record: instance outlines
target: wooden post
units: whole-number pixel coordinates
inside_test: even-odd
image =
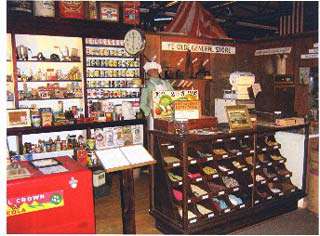
[[[136,232],[135,219],[135,208],[134,187],[133,170],[131,169],[126,169],[128,170],[124,170],[121,172],[120,185],[122,215],[123,231],[124,234],[135,234]]]

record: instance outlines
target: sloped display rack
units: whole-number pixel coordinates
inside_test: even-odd
[[[218,131],[212,135],[201,135],[189,134],[183,137],[160,131],[151,131],[151,150],[158,163],[152,172],[151,191],[152,189],[150,211],[156,220],[156,226],[162,233],[204,234],[217,233],[227,233],[244,226],[253,224],[266,218],[286,212],[297,208],[297,201],[305,195],[305,182],[298,188],[291,180],[292,172],[286,168],[287,157],[281,156],[281,145],[275,138],[276,129],[257,129],[251,131],[227,133]],[[308,125],[297,127],[307,129]]]

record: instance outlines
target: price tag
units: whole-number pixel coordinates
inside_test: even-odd
[[[241,207],[239,208],[244,208],[245,206],[245,204],[243,204],[239,206]]]
[[[250,153],[254,153],[254,150],[250,150]]]
[[[262,148],[262,151],[266,151],[267,149],[266,148]]]
[[[234,173],[234,171],[231,170],[231,171],[226,172],[230,175]]]
[[[212,176],[212,178],[216,178],[220,176],[217,174],[216,174]]]
[[[266,165],[271,166],[272,164],[272,162],[270,162]]]
[[[275,181],[279,180],[278,179],[278,177],[276,177],[272,180]]]
[[[234,192],[239,191],[239,188],[237,187],[233,189]]]
[[[230,212],[230,209],[225,209],[224,212],[226,213]]]
[[[178,185],[182,185],[182,182],[179,182]]]
[[[295,189],[291,189],[291,192],[295,192]]]
[[[228,158],[228,155],[227,154],[223,155],[222,158],[225,158],[223,159]]]
[[[284,163],[284,160],[280,160],[279,163]]]
[[[190,224],[196,223],[197,221],[197,219],[192,219],[194,220],[190,220]]]
[[[243,168],[242,170],[243,172],[248,170],[247,166],[246,168]]]
[[[266,182],[266,180],[264,180],[260,182],[262,183],[260,184],[265,184]]]
[[[219,191],[221,192],[218,192],[219,197],[220,196],[225,194],[225,192],[223,191]]]
[[[192,164],[196,164],[197,162],[197,160],[193,160],[189,163]]]
[[[207,161],[209,161],[213,160],[213,157],[209,157],[208,156]]]
[[[260,165],[257,165],[256,168],[257,169],[261,167]]]
[[[242,155],[242,152],[237,152],[236,156],[237,155],[238,156]]]
[[[176,147],[174,145],[170,145],[166,148],[170,149],[174,149]]]
[[[249,138],[249,135],[245,135],[244,138]]]
[[[203,197],[202,195],[202,200],[207,199],[208,199],[208,195],[204,195]]]
[[[236,140],[236,137],[231,137],[230,140]]]
[[[216,142],[222,142],[224,140],[222,139],[217,139]]]
[[[197,182],[203,181],[202,180],[201,176],[200,178],[197,178],[196,181]]]
[[[253,187],[253,184],[249,184],[248,186],[249,188]]]
[[[209,215],[208,213],[208,218],[213,218],[214,217],[214,213],[210,213]]]
[[[290,177],[290,174],[286,174],[285,176],[286,178]]]
[[[280,146],[276,145],[272,148],[274,149],[278,149],[279,147]]]
[[[278,196],[283,196],[285,194],[282,192],[278,194],[280,195]]]
[[[180,163],[173,163],[173,167],[175,167],[180,166]]]
[[[191,199],[188,199],[188,203],[191,203]]]
[[[257,204],[261,201],[257,200],[253,203]]]
[[[268,196],[267,198],[268,200],[272,199],[272,196]]]

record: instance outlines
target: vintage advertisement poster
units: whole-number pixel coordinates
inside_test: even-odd
[[[64,206],[64,195],[63,190],[56,190],[58,191],[51,192],[47,192],[36,194],[19,196],[19,197],[8,198],[7,203],[7,217],[38,211],[50,209]]]
[[[165,119],[172,118],[173,116],[173,112],[174,108],[173,105],[175,101],[188,101],[197,100],[199,99],[198,90],[180,90],[178,91],[154,91],[153,94],[153,117],[156,118],[161,119]]]

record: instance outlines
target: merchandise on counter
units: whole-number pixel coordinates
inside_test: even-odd
[[[196,206],[197,210],[201,213],[199,214],[206,215],[207,215],[213,212],[213,211],[207,208],[202,205],[198,204],[196,204]]]
[[[209,166],[205,166],[203,169],[203,172],[208,175],[212,175],[217,174],[217,170]]]
[[[203,195],[207,194],[207,191],[206,191],[199,187],[193,184],[191,184],[190,187],[193,194],[198,197]]]
[[[189,209],[187,214],[189,215],[187,216],[188,220],[198,217],[191,211]],[[182,216],[182,208],[180,207],[178,207],[178,211],[181,218]]]
[[[238,187],[239,185],[238,181],[235,179],[231,177],[227,176],[222,176],[222,180],[225,185],[227,188],[231,188]]]
[[[182,192],[178,190],[174,189],[172,191],[174,196],[177,201],[181,201],[182,199]]]
[[[223,149],[219,148],[220,149],[213,149],[213,153],[216,155],[224,155],[228,153]]]
[[[217,209],[224,210],[228,208],[228,206],[224,200],[216,198],[212,198],[212,200],[213,200],[215,204],[214,205]]]
[[[176,158],[178,157],[170,156],[166,156],[163,158],[166,163],[168,164],[172,164],[176,162],[180,162],[180,159]]]
[[[182,181],[182,177],[178,175],[176,175],[171,172],[168,173],[168,177],[169,177],[171,181],[175,182]]]
[[[230,201],[232,204],[232,205],[237,206],[242,204],[243,202],[241,198],[234,196],[236,195],[230,194],[229,193],[228,197]]]

